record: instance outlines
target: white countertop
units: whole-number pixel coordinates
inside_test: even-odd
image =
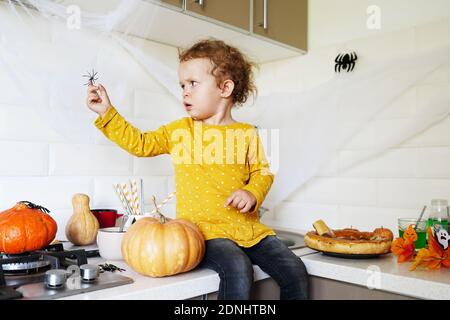
[[[415,271],[408,271],[413,262],[397,263],[397,257],[392,254],[383,255],[376,258],[366,259],[347,259],[332,257],[319,253],[301,257],[310,275],[326,278],[390,292],[412,297],[424,299],[450,299],[450,269],[442,268],[438,270],[428,270],[419,266]]]
[[[410,262],[398,264],[394,255],[389,254],[370,259],[346,259],[327,256],[307,248],[301,248],[292,251],[301,258],[310,275],[326,278],[417,298],[428,299],[450,299],[450,271],[444,268],[430,271],[420,268],[409,272]],[[127,271],[118,273],[132,278],[134,283],[62,298],[63,299],[117,299],[121,300],[132,299],[142,300],[149,299],[187,299],[218,291],[219,277],[214,271],[206,269],[199,269],[169,277],[157,278],[146,277],[135,272],[123,261],[107,261],[99,257],[98,258],[89,258],[89,264],[111,263]],[[261,280],[270,277],[255,264],[255,281]],[[289,231],[296,231],[291,229],[282,229]]]
[[[61,300],[75,300],[82,299],[86,300],[97,299],[112,299],[125,300],[130,299],[137,300],[160,299],[174,300],[181,299],[187,299],[218,291],[219,285],[219,277],[217,273],[211,270],[202,268],[198,268],[188,272],[168,277],[155,278],[144,276],[134,271],[123,261],[108,261],[101,258],[88,258],[89,264],[96,264],[111,263],[127,271],[117,273],[132,278],[134,283],[101,290],[61,298]],[[255,281],[261,280],[270,277],[255,264]],[[301,248],[293,251],[300,256],[313,253],[313,251],[307,248]]]

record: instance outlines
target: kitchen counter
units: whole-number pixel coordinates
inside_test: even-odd
[[[419,267],[414,271],[408,271],[412,263],[408,262],[401,264],[397,263],[397,257],[392,254],[389,254],[370,259],[346,259],[327,256],[320,253],[304,256],[302,259],[306,266],[309,274],[320,277],[344,282],[416,298],[425,299],[450,299],[450,270],[445,268],[438,270],[429,270]]]
[[[211,270],[202,268],[198,268],[192,271],[168,277],[157,278],[147,277],[135,272],[123,261],[107,261],[101,258],[88,258],[89,264],[96,264],[111,263],[125,270],[119,274],[132,278],[134,283],[96,291],[61,298],[61,300],[71,300],[112,299],[125,300],[129,299],[138,300],[158,299],[169,300],[188,299],[217,291],[219,286],[219,277],[217,273]],[[268,278],[268,275],[255,265],[255,281],[257,281]],[[302,248],[293,250],[298,256],[316,253],[308,248]]]
[[[389,292],[422,299],[450,299],[450,270],[445,268],[429,271],[419,267],[414,271],[409,271],[410,263],[397,264],[395,255],[389,254],[370,259],[346,259],[328,256],[322,254],[308,248],[300,248],[292,251],[301,258],[310,275]],[[219,276],[214,271],[206,269],[199,269],[169,277],[159,278],[154,278],[143,276],[135,272],[123,261],[105,261],[127,270],[119,274],[133,278],[134,283],[107,289],[66,297],[62,299],[188,299],[217,291],[219,286]],[[268,275],[255,265],[255,281],[266,279]],[[106,262],[101,258],[89,258],[89,264],[101,264]],[[288,231],[292,231],[304,234],[304,230],[282,229]]]

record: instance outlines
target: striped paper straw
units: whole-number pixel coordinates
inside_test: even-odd
[[[144,200],[143,193],[143,179],[141,178],[139,179],[140,183],[139,193],[140,203],[140,211],[141,209],[144,214],[145,214]]]
[[[128,202],[134,215],[136,215],[136,213],[132,207],[132,200],[131,195],[128,190],[127,185],[126,183],[122,183],[122,190],[127,202]]]
[[[169,194],[167,198],[163,200],[161,204],[157,205],[157,208],[154,209],[151,211],[152,214],[157,212],[157,209],[159,210],[162,207],[174,196],[175,196],[176,192],[172,192],[174,193]]]
[[[139,200],[136,180],[130,180],[131,189],[132,197],[132,205],[133,209],[136,213],[136,214],[140,215],[139,202]]]
[[[127,214],[131,214],[130,213],[128,209],[127,204],[126,205],[125,199],[122,194],[120,188],[119,184],[113,184],[113,186],[121,202],[123,207],[127,213]]]

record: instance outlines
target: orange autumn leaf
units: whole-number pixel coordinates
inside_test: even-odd
[[[436,252],[434,252],[430,250],[430,255],[425,262],[426,262],[425,266],[429,269],[440,269],[442,262],[442,257]]]
[[[403,250],[403,246],[405,241],[403,238],[397,238],[392,242],[391,247],[391,252],[395,255],[399,255],[401,254]]]
[[[393,242],[391,246],[391,251],[393,254],[398,256],[397,261],[399,263],[400,263],[412,260],[414,256],[415,251],[414,242],[412,242],[411,238],[404,239],[402,238],[396,238]]]
[[[448,256],[448,252],[446,252],[446,257],[442,262],[443,266],[448,268],[449,266],[450,268],[450,257]]]
[[[431,228],[427,228],[428,242],[428,249],[421,249],[417,254],[414,262],[410,270],[415,270],[419,266],[425,267],[429,269],[438,269],[442,266],[446,267],[450,267],[450,260],[449,249],[445,250],[441,247],[434,237]]]
[[[427,229],[428,241],[428,249],[434,253],[435,253],[435,255],[442,257],[444,256],[444,251],[434,237],[432,230],[429,226]]]
[[[419,250],[412,265],[410,269],[412,271],[416,269],[418,265],[423,265],[425,260],[430,257],[430,253],[428,249],[424,248]]]
[[[441,256],[435,252],[429,249],[424,248],[424,249],[419,250],[417,254],[413,264],[410,269],[410,270],[414,270],[418,267],[416,266],[421,266],[430,269],[439,269],[443,260]]]
[[[414,244],[409,244],[405,246],[404,249],[403,253],[398,256],[398,262],[402,263],[403,262],[409,261],[413,259],[415,251]]]

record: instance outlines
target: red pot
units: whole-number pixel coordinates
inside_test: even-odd
[[[97,219],[99,222],[99,228],[105,228],[114,227],[116,224],[116,219],[122,216],[122,214],[118,214],[116,209],[91,209],[91,211]]]

